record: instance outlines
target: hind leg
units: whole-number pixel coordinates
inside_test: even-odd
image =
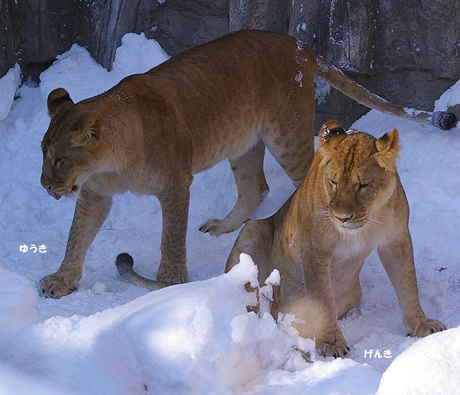
[[[280,112],[272,111],[271,118],[267,127],[263,132],[262,138],[267,148],[293,182],[295,186],[299,186],[303,181],[313,160],[314,152],[314,136],[315,132],[314,127],[314,91],[313,78],[307,81],[304,77],[303,85],[303,89],[295,91],[298,94],[290,96],[290,101],[286,104],[284,112]]]
[[[280,165],[297,188],[302,183],[306,176],[312,162],[314,154],[314,133],[313,128],[301,127],[298,134],[293,133],[291,138],[288,133],[283,133],[283,138],[278,138],[279,133],[269,132],[264,139],[266,145],[269,151]]]
[[[215,219],[210,219],[199,228],[201,232],[208,232],[213,235],[218,236],[224,233],[232,232],[236,229],[243,223],[248,220],[255,210],[263,201],[269,190],[263,171],[263,162],[265,150],[265,145],[261,139],[257,144],[246,153],[239,157],[229,160],[236,181],[238,192],[238,198],[236,204],[229,214],[223,220]]]
[[[273,227],[270,219],[256,220],[249,221],[242,229],[229,255],[225,269],[225,273],[229,272],[235,265],[239,263],[241,252],[250,255],[254,262],[258,267],[258,275],[259,283],[263,284],[272,271],[271,264],[271,260],[270,247],[273,243]]]

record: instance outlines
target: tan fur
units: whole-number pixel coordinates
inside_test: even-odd
[[[58,271],[42,280],[41,291],[44,296],[60,297],[77,288],[86,252],[110,210],[112,195],[129,190],[138,194],[152,194],[158,197],[162,208],[163,226],[161,245],[161,261],[157,279],[168,284],[188,281],[185,240],[189,205],[189,189],[195,173],[203,171],[228,158],[237,183],[238,199],[234,208],[223,220],[211,219],[199,229],[215,235],[233,231],[249,218],[269,191],[263,171],[263,159],[266,146],[297,186],[304,179],[313,158],[314,76],[322,78],[348,95],[364,104],[395,115],[424,122],[431,114],[421,112],[413,116],[369,92],[328,64],[307,46],[291,37],[280,34],[256,31],[245,31],[232,34],[179,55],[146,73],[127,77],[108,92],[75,104],[63,88],[50,92],[47,105],[52,122],[41,143],[44,157],[41,183],[56,198],[65,195],[78,197],[74,218],[64,259]]]
[[[299,331],[302,336],[316,339],[317,350],[324,356],[348,356],[349,349],[336,319],[342,316],[361,300],[359,274],[365,260],[372,250],[376,249],[395,289],[403,315],[403,321],[411,336],[423,336],[445,329],[440,321],[427,319],[420,305],[414,265],[412,243],[408,228],[409,210],[405,194],[397,173],[395,161],[398,155],[399,143],[398,133],[396,129],[377,140],[369,135],[356,131],[345,132],[336,121],[330,121],[323,126],[319,136],[320,146],[305,180],[294,194],[276,214],[268,219],[248,222],[242,230],[227,261],[226,272],[238,263],[240,254],[244,252],[252,256],[259,269],[259,280],[261,284],[273,269],[279,269],[281,276],[281,311],[296,313]]]

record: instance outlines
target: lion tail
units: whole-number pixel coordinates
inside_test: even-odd
[[[332,65],[306,45],[300,45],[301,50],[307,52],[309,58],[315,59],[315,63],[312,69],[313,75],[324,80],[344,94],[361,104],[369,108],[377,110],[387,114],[417,122],[431,125],[443,130],[448,130],[454,128],[458,123],[456,115],[447,111],[430,112],[400,107],[391,103],[383,98],[373,93],[362,86],[346,75],[340,70]]]
[[[122,253],[117,256],[116,260],[116,264],[118,271],[122,277],[137,285],[141,286],[150,290],[158,290],[167,286],[170,285],[143,277],[134,272],[133,267],[133,260],[132,256],[126,253]]]

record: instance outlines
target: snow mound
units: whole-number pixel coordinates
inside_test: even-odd
[[[20,66],[17,64],[7,72],[5,76],[0,79],[0,120],[4,120],[8,115],[14,100],[15,95],[18,88],[20,84],[21,74]]]
[[[104,92],[110,89],[125,77],[132,74],[143,73],[167,60],[169,57],[155,40],[148,40],[143,34],[139,35],[130,33],[122,37],[122,46],[117,49],[112,71],[108,71],[96,62],[86,49],[76,44],[72,46],[70,50],[58,56],[54,64],[40,74],[40,88],[45,100],[50,92],[56,88],[63,87],[68,91],[73,101],[77,102]],[[97,81],[97,83],[90,83],[86,81]]]
[[[455,84],[442,94],[442,95],[439,99],[435,101],[435,111],[444,111],[448,109],[453,106],[460,104],[460,81],[457,81]]]
[[[165,52],[157,41],[147,39],[143,33],[139,35],[132,33],[127,33],[122,38],[122,45],[117,49],[112,71],[120,80],[126,76],[145,72],[169,59],[169,55]]]
[[[12,272],[0,267],[0,337],[0,344],[4,344],[6,340],[14,336],[21,329],[26,326],[40,322],[44,319],[37,309],[37,305],[39,298],[36,288],[27,278],[17,273]]]
[[[114,85],[113,80],[109,72],[95,61],[86,49],[75,43],[68,51],[61,55],[57,56],[57,59],[52,66],[40,74],[40,89],[45,100],[51,91],[57,88],[63,87],[68,91],[74,102],[78,102],[89,97],[99,94],[107,90]],[[90,81],[94,79],[98,80],[97,84],[86,83],[83,81]]]
[[[460,362],[460,327],[431,335],[415,343],[407,349],[394,360],[382,377],[377,395],[407,395],[428,394],[432,395],[441,394],[456,394],[459,390],[459,383],[458,379]]]
[[[229,394],[243,389],[248,390],[265,378],[265,371],[279,369],[287,364],[293,369],[302,369],[308,365],[294,348],[314,347],[314,343],[290,335],[280,329],[268,313],[259,318],[255,313],[247,313],[246,306],[256,304],[256,295],[245,290],[245,283],[257,284],[257,269],[248,255],[242,255],[240,264],[226,274],[213,279],[171,287],[150,293],[127,304],[87,317],[75,316],[68,318],[55,316],[41,324],[28,327],[19,333],[10,350],[12,365],[25,367],[27,373],[86,394],[132,394],[137,393],[186,394],[201,394],[208,393]]]

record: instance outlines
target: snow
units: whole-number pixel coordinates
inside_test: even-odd
[[[259,319],[254,313],[248,314],[245,306],[256,303],[255,293],[247,293],[244,286],[247,281],[256,281],[256,269],[250,258],[246,256],[239,265],[227,275],[182,286],[172,287],[148,294],[129,303],[88,317],[76,316],[67,318],[54,317],[39,325],[32,325],[18,334],[10,353],[10,362],[16,366],[27,366],[30,360],[35,362],[33,367],[28,366],[28,372],[39,376],[51,378],[63,388],[67,386],[83,394],[126,394],[143,393],[178,394],[229,393],[245,386],[254,387],[265,369],[277,369],[298,356],[291,348],[298,345],[297,339],[283,334],[268,314]]]
[[[20,79],[21,73],[20,66],[17,64],[7,72],[6,75],[0,78],[0,120],[4,120],[7,116],[10,110],[18,87],[20,83]]]
[[[277,325],[265,309],[258,315],[246,312],[246,305],[255,304],[255,296],[245,291],[245,283],[256,281],[256,270],[248,255],[229,274],[223,274],[225,263],[238,232],[215,238],[196,229],[209,218],[226,216],[236,200],[235,182],[227,163],[220,163],[212,169],[196,176],[192,186],[189,225],[187,239],[190,283],[150,292],[120,279],[115,266],[115,256],[126,251],[134,256],[135,271],[154,279],[160,258],[161,212],[157,198],[126,195],[115,197],[112,211],[87,254],[79,291],[58,300],[38,298],[37,287],[41,278],[57,269],[63,258],[75,202],[69,199],[52,200],[40,185],[41,155],[40,143],[49,123],[46,107],[47,93],[58,87],[66,88],[75,102],[102,92],[127,75],[145,71],[168,58],[157,43],[140,35],[129,34],[124,37],[112,70],[107,71],[95,62],[85,49],[75,45],[42,74],[40,86],[24,84],[18,88],[17,69],[1,79],[0,84],[9,85],[0,98],[0,109],[4,116],[0,123],[0,365],[0,393],[20,395],[33,393],[100,394],[317,394],[418,394],[455,393],[460,383],[460,248],[458,242],[460,226],[460,130],[442,131],[372,111],[352,125],[342,126],[365,131],[379,137],[395,127],[399,129],[402,146],[398,167],[411,209],[410,223],[422,306],[429,317],[439,319],[452,329],[421,339],[407,337],[393,288],[376,254],[368,257],[361,274],[363,300],[339,323],[351,349],[351,359],[325,359],[314,354],[312,340],[301,339],[290,325],[292,315],[282,316]],[[267,154],[265,166],[271,192],[253,217],[264,218],[275,212],[295,189],[271,156]],[[436,102],[436,111],[460,102],[460,88],[457,84]],[[297,350],[310,351],[314,363],[307,363]],[[275,284],[278,278],[274,272],[271,283]]]
[[[76,44],[67,52],[57,57],[58,61],[51,67],[43,72],[40,77],[40,88],[45,98],[54,89],[58,87],[64,87],[69,93],[74,102],[99,94],[109,89],[125,77],[132,74],[143,73],[163,62],[169,58],[156,41],[147,39],[143,33],[139,34],[129,33],[122,37],[122,46],[117,50],[112,70],[109,72],[95,61],[84,48]]]
[[[443,332],[437,333],[421,340],[411,346],[398,356],[383,375],[377,395],[422,394],[454,394],[459,392],[460,340],[460,327]]]
[[[0,266],[0,288],[2,291],[0,294],[0,338],[4,339],[16,334],[22,328],[42,321],[43,317],[36,307],[39,299],[36,289],[27,278],[17,273],[11,272]]]
[[[326,98],[328,94],[329,94],[331,90],[331,86],[325,81],[320,78],[315,77],[314,79],[315,83],[315,100],[317,104],[321,104],[321,103],[326,101]]]

